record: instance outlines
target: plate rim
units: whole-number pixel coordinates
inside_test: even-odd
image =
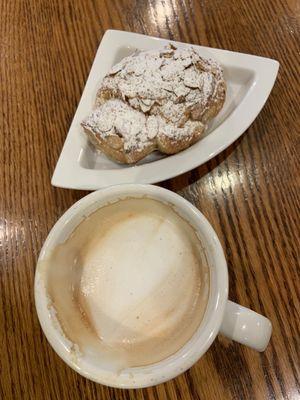
[[[132,183],[146,183],[151,184],[175,177],[193,169],[203,164],[220,153],[228,147],[244,133],[253,122],[265,104],[275,83],[279,67],[279,62],[273,59],[247,54],[160,38],[131,32],[109,29],[104,34],[98,48],[88,77],[60,154],[50,183],[57,187],[82,190],[96,190],[113,184]],[[130,44],[130,38],[144,41],[158,41],[162,43],[172,43],[182,46],[193,46],[199,49],[207,50],[222,57],[230,57],[234,66],[246,67],[249,71],[249,60],[253,64],[251,69],[254,73],[254,81],[242,101],[224,121],[208,135],[188,149],[168,157],[145,164],[112,170],[100,170],[87,169],[79,165],[77,153],[73,158],[66,157],[68,148],[72,147],[71,138],[74,121],[82,100],[89,91],[89,83],[93,78],[93,68],[97,60],[102,57],[108,44],[113,40],[119,46],[126,42],[125,46]],[[221,132],[229,128],[233,129],[233,133],[226,135]],[[203,152],[200,163],[197,156]],[[122,43],[118,43],[122,35]],[[243,116],[243,121],[237,121]],[[216,136],[221,135],[221,140]],[[170,169],[169,164],[173,164]]]

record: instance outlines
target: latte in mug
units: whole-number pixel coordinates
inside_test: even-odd
[[[145,197],[123,199],[102,207],[84,219],[75,229],[65,242],[59,245],[40,263],[52,309],[63,333],[80,353],[96,359],[110,360],[112,366],[123,368],[149,365],[162,360],[175,353],[187,343],[200,325],[207,306],[209,294],[209,268],[201,241],[193,227],[179,215],[172,205]]]

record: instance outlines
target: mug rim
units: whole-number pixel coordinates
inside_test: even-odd
[[[73,369],[81,375],[95,382],[118,388],[139,388],[151,386],[170,380],[188,369],[201,358],[211,345],[218,333],[222,322],[228,297],[228,270],[222,246],[213,228],[203,214],[192,204],[180,195],[162,187],[144,184],[121,184],[112,186],[90,193],[75,203],[59,218],[50,231],[41,249],[37,263],[34,286],[35,303],[39,321],[44,333],[55,352]],[[202,321],[191,339],[180,349],[172,355],[154,364],[142,367],[129,368],[127,375],[122,373],[114,377],[102,369],[87,370],[88,366],[78,362],[70,353],[70,347],[67,339],[63,337],[63,332],[53,325],[53,315],[49,310],[47,292],[39,273],[39,263],[53,247],[59,243],[59,237],[64,227],[71,223],[74,218],[79,215],[85,217],[84,211],[98,201],[104,203],[94,209],[97,209],[108,203],[110,197],[117,199],[128,196],[134,197],[140,195],[147,196],[170,203],[179,210],[189,214],[188,218],[199,232],[201,222],[201,232],[205,231],[210,245],[210,252],[214,253],[214,260],[217,279],[216,293],[214,298],[210,300],[212,308],[206,325],[202,327]],[[199,332],[200,328],[204,331],[199,338],[192,341],[195,335]],[[75,226],[81,222],[80,220]]]

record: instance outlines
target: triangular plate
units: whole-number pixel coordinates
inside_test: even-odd
[[[110,68],[124,57],[130,54],[136,49],[148,50],[162,47],[166,44],[171,42],[180,47],[189,45],[186,44],[123,31],[109,30],[104,35],[98,50],[81,98],[52,178],[52,185],[67,188],[90,190],[95,190],[109,185],[125,183],[155,183],[179,175],[204,163],[221,152],[237,139],[249,126],[254,120],[264,105],[274,84],[279,66],[278,62],[271,59],[218,49],[199,46],[193,46],[205,57],[211,57],[219,61],[223,67],[227,86],[227,97],[222,111],[212,122],[203,138],[191,147],[177,154],[170,156],[163,156],[158,153],[154,153],[135,166],[120,165],[110,160],[103,154],[96,151],[91,147],[82,133],[80,122],[88,115],[94,104],[97,89],[100,85],[101,81]]]

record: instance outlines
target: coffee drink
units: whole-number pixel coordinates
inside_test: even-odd
[[[104,206],[85,218],[74,230],[65,242],[58,245],[40,264],[50,302],[50,307],[54,313],[64,335],[83,355],[87,355],[100,359],[108,359],[120,368],[124,368],[148,365],[162,360],[178,351],[193,335],[201,323],[206,309],[209,295],[209,268],[201,241],[193,227],[179,215],[171,205],[153,199],[145,198],[126,198]]]

